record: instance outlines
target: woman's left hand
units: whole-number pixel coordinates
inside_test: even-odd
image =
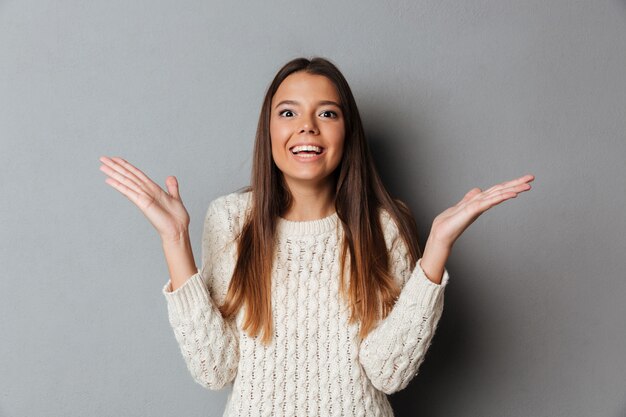
[[[465,230],[472,223],[483,213],[492,207],[531,189],[530,182],[536,178],[531,174],[529,174],[516,179],[498,184],[484,191],[479,188],[473,188],[456,204],[438,215],[433,222],[429,238],[436,242],[440,245],[451,248],[453,244]]]
[[[442,282],[445,264],[454,243],[470,224],[474,222],[480,215],[490,208],[502,202],[515,197],[520,193],[531,189],[530,183],[535,177],[529,174],[519,178],[498,184],[484,191],[479,188],[472,188],[457,204],[441,213],[434,219],[429,236],[426,243],[421,262],[421,266],[428,279],[437,284]]]

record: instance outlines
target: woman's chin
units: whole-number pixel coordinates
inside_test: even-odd
[[[334,182],[334,178],[330,175],[326,176],[316,175],[308,175],[288,176],[283,174],[283,175],[288,186],[292,189],[295,187],[318,188],[324,188],[330,183]]]

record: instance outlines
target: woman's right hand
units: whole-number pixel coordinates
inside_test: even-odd
[[[124,159],[117,157],[109,158],[105,156],[98,159],[104,164],[99,167],[109,177],[104,181],[124,195],[138,207],[156,229],[163,241],[173,242],[178,241],[188,234],[188,227],[191,219],[181,200],[176,177],[170,176],[165,179],[168,192],[165,191],[138,169]]]

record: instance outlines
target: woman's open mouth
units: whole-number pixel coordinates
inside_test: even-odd
[[[324,148],[314,145],[299,145],[294,147],[290,149],[291,153],[299,159],[312,159],[322,154],[324,150]]]

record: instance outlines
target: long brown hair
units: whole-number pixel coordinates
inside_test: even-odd
[[[291,205],[292,197],[281,172],[273,161],[269,128],[270,124],[271,101],[282,81],[291,74],[300,71],[327,77],[337,89],[345,125],[344,151],[340,164],[334,173],[336,187],[335,196],[335,208],[344,233],[341,251],[341,295],[351,308],[350,324],[360,320],[361,326],[359,336],[363,338],[372,330],[378,320],[387,316],[395,303],[400,291],[390,271],[389,259],[378,210],[385,209],[396,224],[409,252],[411,270],[421,255],[417,239],[417,227],[408,207],[401,202],[390,197],[378,174],[369,150],[357,106],[348,83],[337,67],[326,59],[317,57],[312,59],[298,58],[290,61],[279,70],[268,88],[261,109],[256,135],[251,183],[245,190],[253,192],[249,215],[237,239],[238,257],[225,300],[220,310],[225,319],[235,316],[242,306],[246,306],[243,329],[254,338],[263,329],[262,344],[269,344],[272,337],[271,276],[275,242],[275,231],[279,216]],[[349,260],[349,292],[346,291],[344,272],[347,257]]]

